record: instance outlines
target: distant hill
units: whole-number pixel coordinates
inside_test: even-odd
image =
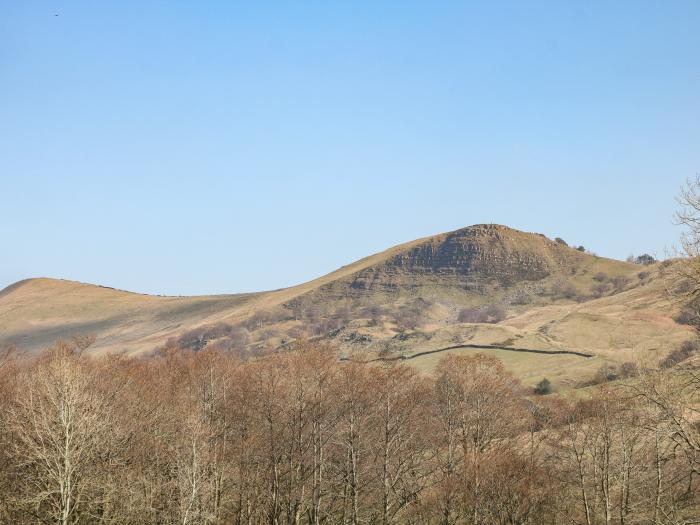
[[[205,297],[166,297],[145,295],[71,281],[42,278],[19,281],[0,292],[0,342],[15,343],[20,349],[33,352],[42,349],[58,338],[68,338],[76,334],[94,334],[98,337],[95,350],[125,350],[131,352],[147,351],[160,344],[178,330],[184,330],[198,323],[215,321],[218,317],[238,308],[254,299],[255,295],[228,295]]]
[[[17,282],[0,292],[0,343],[15,343],[24,352],[37,352],[57,339],[88,333],[98,336],[93,352],[121,351],[133,354],[153,351],[169,342],[197,350],[212,345],[245,354],[283,347],[297,338],[320,338],[340,348],[348,356],[405,356],[464,343],[551,350],[581,351],[616,363],[649,355],[657,359],[693,335],[689,328],[673,322],[675,307],[668,301],[658,265],[646,267],[585,253],[539,234],[529,233],[487,223],[412,241],[360,260],[313,281],[287,289],[249,294],[188,297],[149,296],[69,281],[40,278]],[[562,377],[571,376],[584,363],[574,358],[575,363],[564,366]],[[581,373],[600,365],[587,360]],[[534,379],[542,371],[530,362]]]

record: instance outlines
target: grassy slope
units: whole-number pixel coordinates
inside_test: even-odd
[[[170,337],[197,326],[221,321],[232,322],[243,319],[258,311],[264,311],[330,282],[347,276],[379,262],[424,240],[419,239],[362,259],[313,281],[289,288],[262,293],[185,297],[152,296],[71,281],[45,278],[28,279],[11,285],[0,292],[0,343],[12,342],[25,351],[38,352],[59,338],[67,338],[80,333],[93,333],[99,336],[94,347],[96,351],[125,351],[129,353],[147,352],[162,344]]]
[[[643,282],[636,277],[641,268],[623,262],[593,256],[558,246],[540,236],[503,228],[501,242],[508,252],[543,254],[547,261],[557,261],[563,268],[541,283],[545,286],[562,279],[587,294],[594,284],[593,276],[602,271],[610,278],[626,277],[631,280],[627,291],[583,303],[534,295],[533,304],[510,307],[508,319],[497,325],[455,324],[454,317],[459,304],[479,304],[503,299],[510,291],[496,288],[489,294],[477,296],[466,292],[447,276],[396,270],[395,261],[427,248],[434,250],[455,237],[454,232],[409,242],[360,260],[313,281],[291,288],[253,294],[188,297],[149,296],[68,281],[33,279],[18,283],[0,292],[0,342],[11,341],[27,351],[38,351],[57,338],[79,333],[95,333],[98,337],[95,351],[117,350],[138,353],[152,350],[168,339],[196,326],[222,321],[232,323],[245,319],[256,312],[270,310],[295,299],[303,298],[330,311],[337,306],[338,293],[350,289],[357,279],[369,275],[389,280],[401,290],[411,290],[408,298],[427,293],[446,300],[429,308],[430,321],[406,339],[395,343],[392,350],[406,355],[453,345],[458,342],[504,345],[541,349],[570,349],[596,354],[592,360],[570,356],[546,356],[494,350],[484,351],[500,356],[511,370],[528,382],[534,382],[544,375],[563,385],[593,373],[602,363],[646,360],[656,362],[677,344],[692,337],[690,330],[674,323],[670,317],[675,307],[667,301],[662,278],[653,278]],[[389,322],[373,327],[357,317],[347,328],[371,335],[374,342],[362,351],[373,353],[380,350],[376,343],[396,340],[397,328]],[[381,291],[362,297],[363,305],[406,301],[406,296],[385,294]],[[417,367],[430,371],[439,358],[440,353],[411,360]],[[337,339],[332,341],[349,353],[359,349]],[[482,243],[487,250],[493,240],[486,239]],[[471,349],[450,352],[475,352]]]
[[[143,295],[69,281],[40,278],[23,281],[12,286],[0,293],[0,342],[13,342],[23,350],[34,351],[40,350],[59,337],[66,338],[79,333],[93,333],[99,335],[95,350],[118,349],[133,353],[152,349],[173,333],[202,322],[213,322],[229,314],[232,309],[236,309],[255,299],[255,294],[192,297],[167,297]]]
[[[660,359],[683,342],[696,337],[692,328],[676,324],[671,317],[677,306],[667,297],[664,279],[657,275],[645,284],[630,289],[624,292],[579,304],[556,304],[534,308],[512,316],[500,324],[493,326],[478,326],[468,342],[498,345],[510,339],[515,346],[529,348],[578,351],[593,354],[594,358],[589,359],[573,356],[552,356],[516,353],[503,350],[483,350],[467,349],[451,350],[444,353],[487,353],[501,358],[505,365],[528,384],[533,384],[543,377],[549,378],[557,387],[565,387],[592,376],[604,364],[615,365],[630,361],[642,367],[656,367]],[[433,354],[411,361],[420,368],[429,372],[443,354]]]

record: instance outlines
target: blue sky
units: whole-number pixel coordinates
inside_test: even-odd
[[[9,2],[0,3],[0,286],[31,276],[61,277],[150,293],[189,294],[270,289],[299,283],[397,243],[477,223],[496,222],[585,245],[602,255],[624,259],[631,252],[664,253],[680,233],[671,221],[680,184],[700,171],[700,1],[467,2]]]

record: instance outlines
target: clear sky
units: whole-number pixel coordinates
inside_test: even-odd
[[[282,287],[309,280],[359,258],[401,242],[477,223],[496,222],[581,244],[605,256],[623,258],[632,252],[664,253],[680,233],[671,220],[681,182],[700,173],[700,5],[699,1],[463,2],[276,2],[194,1],[44,2],[0,0],[0,287],[31,276],[61,277],[148,293],[185,294],[250,291]]]

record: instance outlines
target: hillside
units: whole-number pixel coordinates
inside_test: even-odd
[[[0,292],[0,343],[14,343],[20,350],[32,352],[40,350],[59,338],[68,338],[76,334],[93,334],[97,336],[95,350],[125,350],[129,352],[138,352],[151,350],[171,334],[203,322],[212,322],[256,298],[254,294],[190,297],[173,297],[151,296],[70,281],[38,278],[18,282]]]
[[[313,281],[287,289],[252,294],[187,297],[150,296],[62,280],[31,279],[14,284],[0,292],[0,343],[14,343],[24,352],[37,352],[56,339],[87,332],[98,336],[93,351],[151,352],[170,341],[196,350],[212,344],[244,355],[280,347],[297,338],[320,338],[338,347],[349,357],[405,356],[463,344],[499,346],[501,354],[514,346],[549,351],[577,351],[616,363],[640,358],[658,359],[692,336],[691,330],[672,321],[674,306],[667,301],[664,282],[656,266],[646,267],[588,254],[539,234],[527,233],[497,225],[478,225],[406,243],[360,260]],[[566,357],[562,375],[586,374],[601,365],[588,359]],[[533,381],[550,364],[533,355],[525,367],[520,355],[514,371],[530,370]],[[433,357],[415,359],[417,366],[430,368]]]

